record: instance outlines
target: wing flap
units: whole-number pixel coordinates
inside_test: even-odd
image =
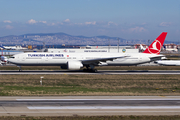
[[[165,57],[163,56],[165,55],[157,55],[159,56],[151,57],[150,58],[151,62],[152,61],[160,60]]]

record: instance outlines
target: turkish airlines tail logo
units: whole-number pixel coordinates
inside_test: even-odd
[[[158,36],[154,42],[153,40],[153,42],[143,53],[155,54],[159,54],[161,50],[161,46],[162,47],[167,34],[167,32],[162,32],[159,36],[159,38]]]

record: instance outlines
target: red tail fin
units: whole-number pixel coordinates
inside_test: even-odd
[[[142,53],[156,54],[159,54],[161,50],[161,46],[162,47],[167,34],[167,32],[163,32],[159,35],[160,36],[155,39],[157,40],[153,40],[155,41]]]

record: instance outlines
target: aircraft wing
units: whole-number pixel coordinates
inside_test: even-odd
[[[82,63],[85,64],[99,64],[100,62],[113,61],[115,59],[123,58],[128,57],[130,56],[120,56],[118,57],[114,57],[100,58],[90,59],[82,60]]]
[[[157,55],[159,56],[151,57],[150,56],[151,61],[161,60],[161,59],[166,56],[163,55]]]

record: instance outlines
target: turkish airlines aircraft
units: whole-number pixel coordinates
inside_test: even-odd
[[[88,71],[97,71],[93,68],[96,66],[128,66],[141,64],[146,63],[157,60],[160,60],[165,55],[159,55],[160,51],[165,39],[167,32],[162,32],[160,36],[142,53],[42,53],[32,53],[34,52],[29,53],[25,53],[17,54],[9,58],[9,62],[17,65],[17,66],[61,66],[62,69],[77,70],[81,69],[82,67],[86,67]],[[20,71],[21,71],[21,67],[20,67]]]
[[[0,65],[3,65],[7,63],[7,57],[3,56],[3,49],[1,49],[2,53],[0,59]]]

